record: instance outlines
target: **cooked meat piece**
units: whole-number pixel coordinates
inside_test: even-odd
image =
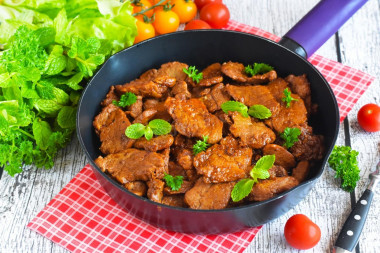
[[[176,195],[164,196],[162,199],[162,204],[163,204],[176,207],[187,207],[187,205],[184,201],[184,194],[180,194]]]
[[[178,164],[184,168],[185,170],[189,170],[193,168],[193,160],[194,156],[192,151],[187,149],[182,149],[177,152],[177,156],[176,156]]]
[[[282,133],[286,127],[296,127],[301,124],[305,123],[307,120],[307,112],[304,104],[302,100],[297,94],[290,95],[298,101],[292,101],[290,106],[288,109],[282,101],[281,108],[278,114],[273,116],[269,119],[264,122],[273,129],[278,133]]]
[[[283,147],[275,144],[267,144],[263,149],[263,155],[275,155],[275,163],[273,164],[281,166],[288,170],[296,166],[296,162],[294,156]]]
[[[231,62],[223,63],[221,70],[225,75],[238,82],[247,83],[258,84],[265,83],[269,81],[271,81],[277,78],[277,74],[274,70],[270,71],[267,73],[250,77],[246,74],[244,65],[240,63],[233,62],[229,61]]]
[[[165,168],[168,168],[169,164],[170,154],[170,148],[167,148],[163,150],[158,152],[157,153],[162,155],[164,160],[164,164]]]
[[[188,137],[194,137],[203,138],[203,136],[209,136],[208,143],[215,143],[219,141],[222,137],[223,123],[214,115],[209,113],[206,107],[201,100],[197,99],[190,99],[185,101],[176,99],[170,97],[166,100],[165,105],[173,119],[175,124],[175,128],[179,133]]]
[[[127,190],[139,196],[146,196],[147,192],[147,186],[145,182],[141,181],[136,181],[132,182],[129,182],[124,185]]]
[[[169,174],[175,176],[183,176],[186,180],[187,175],[186,174],[186,170],[176,163],[172,161],[169,161],[169,166],[168,164],[169,170]]]
[[[298,138],[299,140],[290,149],[290,151],[294,156],[297,160],[318,160],[322,159],[324,152],[324,146],[323,144],[324,140],[323,136],[319,135],[314,135],[312,132],[312,128],[305,124],[300,127],[301,133]]]
[[[270,175],[270,179],[272,179],[276,177],[280,177],[287,176],[288,174],[286,169],[281,166],[279,166],[275,165],[271,167],[268,171]]]
[[[284,98],[284,92],[283,94],[284,89],[288,88],[288,82],[281,78],[278,78],[272,81],[267,85],[266,86],[269,90],[270,92],[276,100],[277,102],[281,103],[283,96]]]
[[[309,162],[306,160],[302,160],[304,161],[300,161],[294,169],[293,168],[292,175],[293,177],[299,181],[297,182],[303,182],[307,177],[309,172],[310,166]]]
[[[251,148],[243,148],[238,146],[238,141],[231,136],[227,136],[218,144],[213,145],[204,152],[197,154],[194,158],[194,166],[199,174],[204,176],[203,179],[208,183],[213,183],[230,182],[245,178],[248,173],[250,164],[251,164],[252,152]]]
[[[266,145],[275,141],[276,137],[275,133],[270,129],[266,127],[264,123],[252,121],[250,117],[244,118],[240,113],[236,112],[231,112],[234,123],[230,128],[230,132],[236,137],[240,137],[240,144],[244,146],[248,146],[252,148],[257,149],[264,147]]]
[[[222,65],[219,63],[214,63],[210,65],[209,66],[202,70],[203,78],[205,79],[213,77],[217,77],[222,76],[221,67]]]
[[[293,177],[289,176],[286,176],[282,177],[275,177],[277,178],[263,180],[255,184],[254,185],[248,197],[249,202],[250,201],[263,201],[271,198],[298,185],[300,183]]]
[[[189,181],[191,182],[195,182],[200,176],[201,175],[198,175],[196,170],[195,168],[191,168],[193,169],[186,170],[186,174]]]
[[[185,137],[185,136],[178,134],[175,136],[174,145],[177,147],[187,149],[192,149],[195,142],[190,139]]]
[[[310,84],[308,80],[307,79],[306,74],[300,76],[290,75],[286,77],[286,81],[290,82],[290,87],[292,92],[299,95],[303,100],[308,112],[310,112],[311,108],[311,93]]]
[[[134,143],[134,147],[137,148],[155,152],[161,150],[169,148],[173,143],[175,138],[171,135],[163,135],[155,137],[148,141],[144,136],[139,139]]]
[[[217,77],[213,77],[205,78],[201,79],[199,83],[198,84],[198,85],[203,87],[207,87],[211,86],[215,84],[222,83],[223,81],[223,77],[221,76],[215,76]]]
[[[175,85],[173,87],[171,91],[174,96],[176,99],[185,100],[191,98],[192,95],[191,94],[188,90],[188,86],[186,82],[184,81],[177,81]]]
[[[151,180],[155,178],[162,179],[165,173],[168,173],[168,169],[165,165],[165,157],[164,155],[153,152],[135,149],[131,148],[118,153],[108,155],[104,158],[100,156],[94,161],[100,168],[103,172],[107,172],[117,179],[116,180],[123,184],[129,182],[141,180],[142,181],[147,181]]]
[[[101,104],[103,107],[107,106],[113,102],[114,100],[117,101],[119,100],[119,98],[115,92],[115,86],[111,86],[109,91],[106,96],[106,97],[101,103]]]
[[[280,105],[272,95],[267,87],[258,85],[254,86],[242,86],[226,85],[226,89],[229,94],[237,101],[241,102],[249,107],[253,105],[263,105],[270,109],[272,113],[272,117],[277,114],[280,108]]]
[[[224,84],[220,83],[220,84],[215,85],[208,94],[201,98],[201,99],[206,106],[209,112],[214,112],[221,109],[221,105],[225,102],[229,101],[230,97],[226,91],[225,88]]]
[[[166,63],[161,65],[160,69],[158,69],[157,76],[167,76],[173,78],[174,78],[178,81],[183,81],[186,79],[187,75],[187,74],[183,72],[184,67],[186,70],[188,67],[188,65],[184,63],[180,63],[180,62],[175,61],[173,62]]]
[[[166,121],[171,121],[171,117],[169,113],[168,113],[164,104],[164,102],[159,101],[155,99],[146,99],[143,106],[144,108],[144,110],[154,110],[158,111],[156,113],[152,119],[162,119]]]
[[[205,183],[202,178],[199,178],[193,188],[185,193],[185,201],[189,206],[190,208],[195,209],[222,209],[226,207],[230,199],[231,192],[235,184],[235,182],[212,184]]]
[[[101,143],[100,149],[103,154],[109,154],[116,153],[131,147],[135,141],[125,136],[125,129],[131,124],[123,111],[119,108],[112,104],[110,104],[106,107],[104,107],[100,114],[97,115],[94,120],[93,125],[96,131],[99,136]]]
[[[134,124],[136,123],[140,123],[145,125],[146,124],[151,120],[154,118],[157,113],[157,110],[153,109],[150,109],[146,110],[137,117],[133,122]]]
[[[165,183],[161,180],[157,179],[152,179],[152,180],[147,182],[148,188],[147,195],[149,199],[155,202],[160,203],[162,202],[163,195],[163,191]]]
[[[167,186],[164,189],[164,193],[167,195],[182,194],[186,192],[193,187],[194,184],[192,182],[184,180],[179,190],[175,191],[171,190],[171,188]]]
[[[135,103],[134,103],[128,108],[127,113],[129,112],[130,115],[134,118],[136,118],[142,113],[143,109],[143,105],[142,96],[137,96],[137,99]]]

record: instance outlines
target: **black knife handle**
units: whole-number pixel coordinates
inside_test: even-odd
[[[343,227],[335,244],[335,246],[349,251],[350,253],[354,249],[358,241],[366,220],[374,194],[371,190],[366,189],[365,191],[357,203],[347,219]]]

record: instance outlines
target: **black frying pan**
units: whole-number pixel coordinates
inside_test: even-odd
[[[323,173],[326,162],[336,140],[339,127],[339,113],[336,100],[328,83],[318,71],[306,59],[307,55],[311,55],[329,37],[358,9],[367,1],[361,0],[325,0],[320,3],[281,40],[279,44],[261,37],[233,31],[212,30],[190,31],[178,32],[157,37],[140,43],[118,53],[110,58],[95,75],[84,91],[80,101],[77,117],[77,130],[78,138],[88,158],[99,181],[109,195],[122,207],[139,218],[151,224],[162,228],[181,232],[200,233],[219,233],[237,231],[248,227],[261,225],[281,216],[303,199]],[[201,69],[214,62],[234,61],[249,64],[256,62],[268,63],[278,71],[279,76],[285,77],[289,74],[301,75],[306,74],[311,84],[312,102],[319,104],[319,113],[309,120],[315,132],[325,136],[326,152],[323,159],[312,168],[309,179],[292,189],[266,201],[253,203],[245,206],[220,210],[196,210],[166,206],[132,194],[98,168],[93,161],[101,154],[99,150],[100,145],[99,140],[92,126],[93,119],[100,111],[100,105],[111,85],[122,84],[136,78],[145,71],[152,68],[158,68],[162,64],[171,61],[180,61]]]

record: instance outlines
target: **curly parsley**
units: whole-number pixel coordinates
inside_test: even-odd
[[[187,74],[194,82],[199,83],[199,81],[203,78],[203,74],[202,72],[198,73],[198,71],[195,66],[190,66],[186,69],[187,68],[183,68],[183,72]]]

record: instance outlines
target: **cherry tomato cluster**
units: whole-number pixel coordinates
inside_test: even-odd
[[[136,22],[138,34],[135,39],[135,43],[151,38],[159,34],[164,34],[174,32],[178,29],[180,24],[186,24],[184,30],[220,28],[224,27],[228,22],[230,18],[230,14],[228,9],[222,2],[222,0],[130,0],[133,7],[133,14],[137,20]],[[194,20],[198,10],[200,10],[199,14],[200,18],[199,20]]]

